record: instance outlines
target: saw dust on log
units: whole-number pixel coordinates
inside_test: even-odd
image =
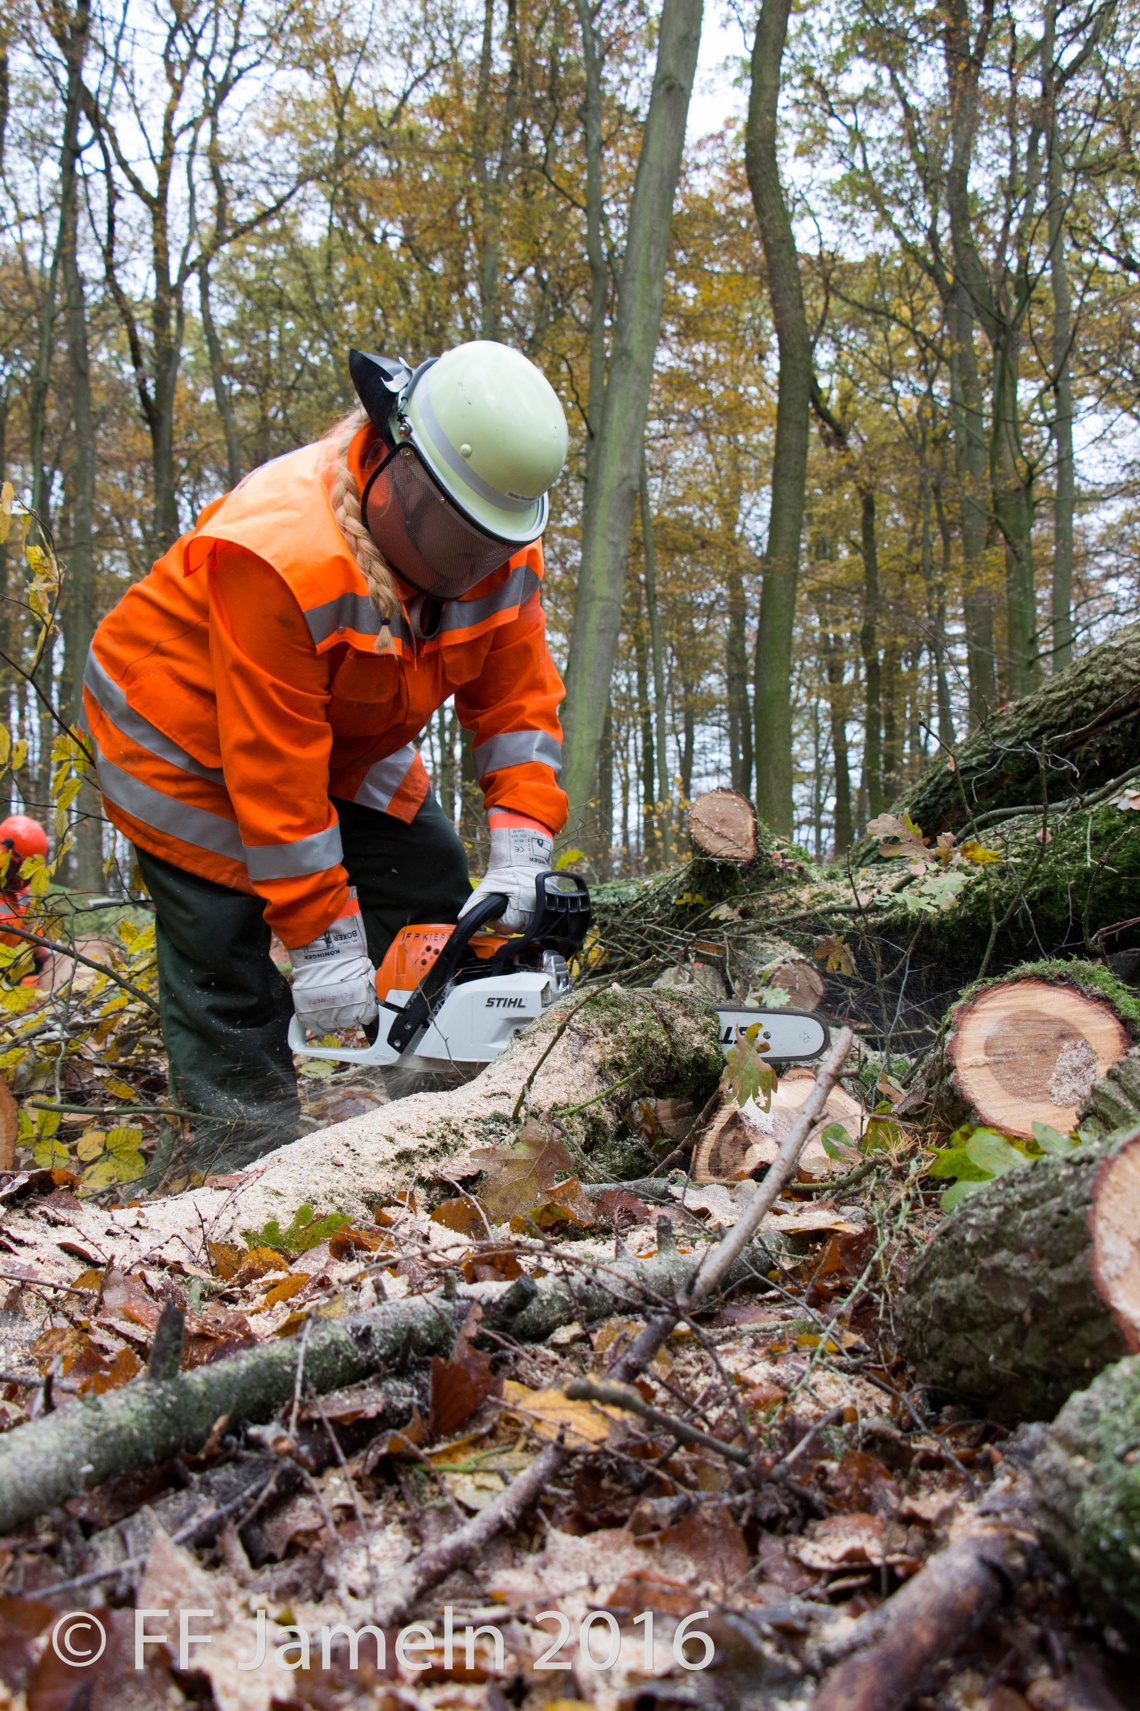
[[[774,1162],[782,1141],[811,1092],[815,1080],[811,1070],[792,1069],[779,1081],[767,1113],[750,1100],[744,1108],[729,1104],[717,1115],[694,1151],[690,1173],[695,1184],[741,1181]],[[861,1136],[866,1117],[865,1109],[839,1085],[829,1093],[823,1112],[814,1125],[799,1161],[799,1174],[814,1179],[849,1170],[852,1160],[831,1158],[822,1145],[823,1130],[835,1122],[845,1127],[853,1148]]]
[[[1066,1155],[1038,1159],[989,1183],[955,1207],[910,1269],[898,1308],[902,1347],[923,1381],[956,1396],[984,1404],[990,1417],[1009,1422],[1049,1418],[1071,1393],[1107,1365],[1140,1349],[1140,1132],[1119,1141],[1082,1146]]]
[[[994,985],[957,1008],[947,1050],[959,1091],[983,1121],[1013,1136],[1030,1137],[1036,1121],[1067,1131],[1077,1123],[1077,1108],[1092,1088],[1129,1049],[1127,1030],[1109,1004],[1064,984],[1026,978]]]
[[[698,851],[717,860],[752,862],[757,854],[756,814],[752,804],[747,797],[736,791],[723,788],[701,794],[693,801],[688,814],[688,829],[693,844]]]

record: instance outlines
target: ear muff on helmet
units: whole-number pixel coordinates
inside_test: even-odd
[[[382,356],[352,348],[349,353],[349,372],[354,388],[372,423],[389,445],[395,444],[391,423],[401,396],[406,390],[413,377],[413,368],[402,359]]]

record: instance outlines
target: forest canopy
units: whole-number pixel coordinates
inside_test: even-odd
[[[718,783],[755,795],[763,819],[819,856],[846,850],[938,754],[1105,635],[1136,606],[1136,51],[1129,6],[953,0],[938,8],[834,3],[706,8],[703,86],[723,91],[724,124],[708,134],[692,110],[676,189],[638,492],[603,626],[614,661],[607,706],[572,686],[566,721],[589,801],[574,825],[597,877],[651,870],[677,839],[677,805]],[[546,371],[568,410],[572,457],[553,495],[545,604],[555,655],[565,667],[583,600],[582,563],[607,385],[621,377],[623,279],[662,27],[661,9],[631,0],[392,0],[382,17],[360,4],[26,0],[7,9],[0,38],[0,467],[15,496],[34,510],[63,564],[59,634],[27,677],[39,630],[14,537],[0,551],[3,667],[13,738],[26,744],[10,780],[12,806],[49,803],[54,705],[71,720],[93,625],[200,511],[256,465],[323,434],[350,405],[349,346],[422,357],[474,336],[516,344]],[[438,792],[478,854],[478,789],[454,711],[441,709],[423,742]],[[789,523],[777,427],[777,394],[803,424],[804,507],[797,559],[778,544]],[[111,847],[109,827],[75,839],[71,879],[96,888]],[[769,88],[748,72],[759,25],[777,46]],[[786,303],[802,297],[800,345],[788,332]],[[770,109],[775,173],[761,159]]]

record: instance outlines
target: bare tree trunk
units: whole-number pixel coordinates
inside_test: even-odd
[[[702,0],[664,0],[660,21],[657,63],[630,208],[626,248],[621,270],[613,348],[584,504],[581,558],[567,677],[563,782],[570,798],[569,836],[578,835],[596,776],[596,761],[620,625],[627,547],[640,478],[644,429],[663,304],[664,280],[687,115],[701,31]]]
[[[955,734],[948,676],[946,668],[947,621],[946,606],[946,590],[952,572],[952,541],[947,514],[942,500],[941,483],[936,481],[933,488],[933,496],[940,536],[941,550],[941,569],[936,578],[932,573],[933,596],[932,624],[936,641],[934,653],[939,742],[947,753],[953,753]],[[925,526],[929,540],[928,517]]]
[[[1048,227],[1053,305],[1052,350],[1054,405],[1053,433],[1056,462],[1054,509],[1054,545],[1051,592],[1052,646],[1052,670],[1061,672],[1071,663],[1073,639],[1072,591],[1074,562],[1075,475],[1073,443],[1073,398],[1071,372],[1071,355],[1074,332],[1071,292],[1065,250],[1063,160],[1055,101],[1049,135],[1048,182]]]
[[[222,425],[226,451],[226,479],[229,490],[236,487],[242,476],[242,460],[232,396],[226,371],[224,352],[212,311],[208,263],[204,257],[198,269],[199,279],[200,305],[215,402]]]
[[[760,818],[776,832],[791,836],[793,819],[792,651],[798,570],[804,511],[813,364],[797,252],[779,177],[777,153],[777,114],[782,56],[786,39],[791,0],[762,0],[751,60],[751,85],[746,134],[746,166],[764,254],[768,288],[779,349],[779,384],[768,537],[764,554],[760,613],[755,658],[755,747],[758,760],[756,802]]]
[[[637,705],[637,724],[640,735],[640,757],[639,776],[641,795],[642,848],[646,867],[651,870],[659,856],[658,830],[655,809],[655,738],[653,712],[650,701],[647,626],[640,600],[633,622],[633,632]]]
[[[966,629],[969,718],[971,730],[984,723],[998,700],[994,624],[994,601],[986,564],[987,516],[987,463],[983,395],[974,343],[974,317],[967,293],[960,284],[955,290],[949,316],[951,331],[951,385],[960,509],[962,552],[963,611]]]
[[[1005,688],[1007,699],[1017,699],[1031,690],[1039,675],[1038,636],[1032,544],[1033,498],[1020,445],[1020,409],[1018,393],[1020,374],[1020,339],[1016,324],[1008,324],[995,331],[990,462],[993,514],[1004,545],[1007,614]]]
[[[849,849],[854,838],[846,712],[846,689],[844,678],[843,656],[838,637],[829,629],[829,616],[821,605],[819,614],[820,632],[828,697],[830,734],[834,772],[835,807],[834,812],[834,847],[837,856]]]
[[[881,680],[882,720],[882,788],[884,803],[892,802],[902,787],[902,741],[903,733],[899,714],[903,688],[900,678],[900,645],[893,636],[889,636],[883,650]]]
[[[727,596],[726,686],[731,776],[733,788],[750,797],[752,790],[753,752],[751,709],[749,702],[746,626],[746,606],[741,558],[734,554],[729,572]]]
[[[506,0],[506,34],[510,56],[506,97],[502,104],[499,158],[493,173],[490,166],[488,146],[490,111],[490,86],[493,57],[494,0],[485,1],[476,108],[475,172],[480,194],[482,245],[480,268],[481,338],[499,339],[501,328],[500,274],[501,268],[501,213],[502,193],[510,161],[510,146],[517,115],[519,76],[519,53],[517,0]]]
[[[666,743],[666,691],[662,634],[657,590],[655,550],[646,465],[643,458],[641,477],[640,500],[644,561],[645,599],[648,622],[653,688],[653,714],[656,767],[657,826],[663,854],[667,860],[671,837],[671,792]]]
[[[874,492],[867,486],[861,489],[861,549],[864,571],[859,642],[864,669],[864,709],[863,780],[861,793],[866,803],[868,816],[872,818],[883,812],[884,802],[882,764],[882,679],[878,640],[878,622],[880,597],[876,527],[876,504]]]

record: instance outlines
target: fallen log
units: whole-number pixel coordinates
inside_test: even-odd
[[[1091,1090],[1081,1104],[1078,1115],[1083,1131],[1104,1135],[1117,1131],[1140,1126],[1140,1047],[1132,1047]]]
[[[142,1379],[66,1407],[0,1435],[0,1532],[11,1532],[45,1510],[118,1473],[155,1464],[171,1456],[201,1449],[213,1432],[267,1420],[303,1386],[321,1394],[377,1373],[398,1373],[419,1359],[449,1352],[473,1298],[483,1305],[486,1328],[522,1341],[541,1341],[562,1324],[592,1322],[618,1312],[644,1311],[645,1303],[674,1298],[696,1278],[704,1254],[683,1254],[668,1245],[652,1256],[543,1280],[518,1279],[512,1284],[475,1284],[413,1296],[343,1320],[318,1319],[296,1338],[267,1341],[159,1384]],[[761,1247],[733,1255],[729,1273],[716,1279],[718,1289],[765,1277],[772,1256]]]
[[[735,790],[720,788],[697,795],[688,810],[688,828],[691,841],[697,852],[717,860],[744,863],[753,862],[757,853],[757,823],[755,809],[748,798]]]
[[[975,814],[1024,806],[1031,813],[1041,804],[1043,783],[1053,801],[1097,791],[1135,768],[1140,747],[1140,626],[1133,625],[1092,649],[1067,670],[1048,679],[1042,687],[998,712],[956,750],[953,771],[943,754],[890,810],[899,816],[906,810],[929,837],[965,825]]]
[[[926,1384],[980,1404],[992,1417],[1005,1421],[1046,1420],[1090,1377],[1140,1346],[1140,1129],[1119,1141],[1081,1146],[1069,1154],[1038,1159],[988,1183],[951,1212],[910,1269],[897,1311],[901,1348]]]
[[[945,1051],[957,1090],[982,1121],[1008,1134],[1029,1138],[1037,1121],[1067,1132],[1077,1124],[1079,1104],[1128,1050],[1131,1036],[1109,999],[1072,981],[1014,977],[988,985],[955,1008]]]
[[[990,1614],[1009,1598],[1025,1578],[1036,1537],[1032,1518],[1016,1497],[1002,1506],[1006,1512],[988,1513],[985,1504],[951,1544],[932,1558],[880,1608],[860,1619],[846,1644],[856,1648],[826,1676],[812,1704],[812,1711],[902,1711],[934,1667],[953,1658]]]
[[[1044,1442],[1029,1467],[1043,1540],[1064,1564],[1088,1606],[1135,1643],[1140,1640],[1140,1359],[1132,1355],[1099,1374],[1088,1388],[1073,1395],[1044,1435]]]

